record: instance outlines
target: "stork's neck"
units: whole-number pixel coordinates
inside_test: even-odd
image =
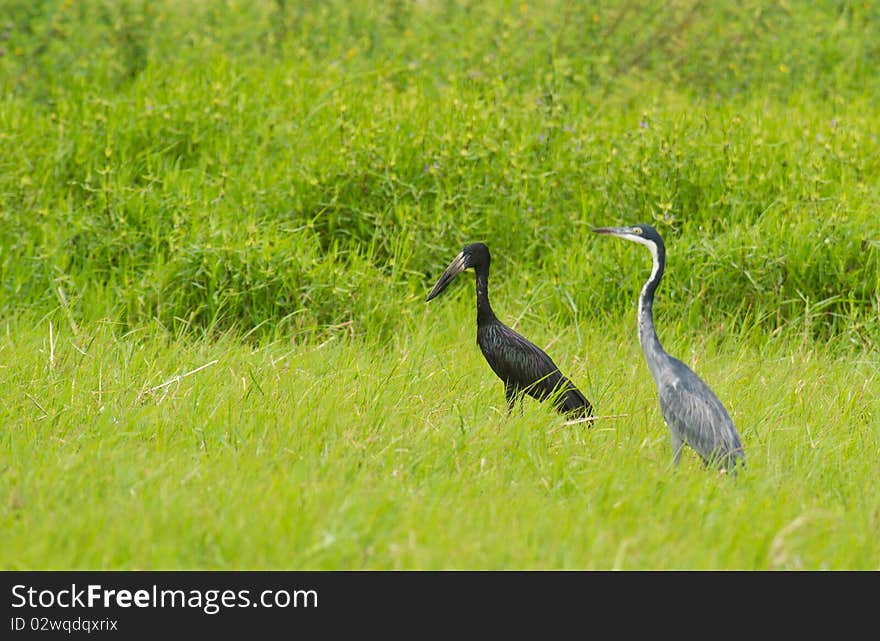
[[[475,268],[476,278],[477,322],[478,326],[483,326],[495,321],[496,318],[489,301],[488,290],[488,277],[489,271],[488,267],[479,266]]]
[[[648,245],[652,255],[652,270],[651,275],[642,288],[638,306],[638,336],[649,368],[653,368],[654,364],[667,357],[666,353],[660,342],[655,329],[653,318],[653,305],[655,292],[663,275],[665,268],[665,248],[652,243]]]

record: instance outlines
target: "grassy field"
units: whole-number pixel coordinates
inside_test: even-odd
[[[142,2],[9,0],[0,11],[0,565],[8,569],[350,569],[879,569],[880,342],[880,75],[880,4],[857,2],[782,3],[518,2]],[[749,466],[736,479],[706,471],[690,450],[673,470],[669,438],[635,334],[635,299],[651,265],[645,248],[591,234],[594,225],[653,223],[666,238],[669,262],[655,309],[661,341],[714,387],[742,433]],[[547,350],[605,417],[592,427],[568,426],[549,407],[527,400],[521,414],[506,415],[503,390],[476,347],[473,279],[468,273],[429,305],[423,296],[464,243],[482,240],[493,250],[491,296],[498,316]]]

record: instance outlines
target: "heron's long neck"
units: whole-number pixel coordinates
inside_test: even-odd
[[[660,342],[655,329],[653,318],[653,305],[655,292],[663,275],[665,268],[665,247],[649,244],[652,255],[652,271],[651,275],[644,285],[639,298],[638,313],[638,333],[641,345],[649,367],[666,357],[666,353]]]
[[[477,322],[478,326],[485,325],[496,320],[496,318],[489,301],[488,290],[488,276],[489,272],[488,267],[479,266],[475,269],[476,277]]]

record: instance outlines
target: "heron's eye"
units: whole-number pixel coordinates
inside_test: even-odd
[[[633,227],[633,232],[639,235],[640,235],[643,233],[641,228],[637,227],[635,227],[634,229]]]

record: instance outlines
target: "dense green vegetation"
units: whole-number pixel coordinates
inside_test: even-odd
[[[492,241],[500,281],[518,280],[510,294],[523,298],[547,280],[539,310],[568,324],[580,315],[620,315],[632,301],[630,281],[645,257],[589,238],[590,225],[653,220],[669,238],[675,278],[665,284],[668,301],[689,308],[696,326],[707,313],[768,328],[809,319],[814,333],[876,341],[878,266],[876,208],[878,176],[877,103],[878,8],[860,3],[742,4],[734,11],[684,1],[665,11],[650,3],[621,3],[591,12],[566,3],[323,3],[310,11],[285,2],[232,3],[34,2],[11,2],[2,72],[0,208],[3,252],[0,310],[47,312],[60,304],[81,320],[111,317],[132,325],[151,319],[203,328],[314,330],[352,321],[358,334],[394,329],[403,315],[387,300],[413,301],[455,248],[475,238]]]
[[[880,567],[876,533],[880,517],[877,487],[877,360],[843,361],[821,349],[794,351],[780,342],[758,349],[665,334],[728,401],[747,448],[748,469],[735,480],[705,472],[692,452],[671,473],[668,435],[657,410],[653,387],[629,328],[582,327],[582,347],[570,336],[551,345],[554,353],[567,354],[566,367],[603,414],[626,415],[588,428],[566,425],[544,405],[525,403],[522,415],[505,416],[502,389],[476,352],[471,324],[458,323],[452,310],[437,311],[450,333],[436,336],[425,316],[425,327],[379,349],[333,340],[320,344],[249,349],[232,340],[167,344],[148,330],[123,337],[104,324],[78,336],[55,335],[54,357],[46,335],[2,336],[0,348],[14,384],[1,405],[3,469],[2,566],[17,568],[498,568],[673,569],[678,568],[843,569]],[[553,333],[531,326],[535,339],[547,345]]]
[[[0,520],[3,567],[262,567],[879,568],[877,462],[880,451],[878,352],[880,336],[880,74],[880,4],[868,2],[540,2],[387,2],[4,0],[0,4],[0,345]],[[634,304],[651,260],[643,248],[590,234],[592,226],[653,223],[666,238],[670,264],[655,307],[661,340],[718,390],[745,438],[749,472],[734,481],[703,472],[694,456],[670,473],[668,438],[634,334]],[[547,407],[527,402],[522,415],[504,416],[502,390],[475,348],[470,277],[427,306],[423,295],[464,243],[478,239],[493,249],[492,298],[499,316],[549,351],[608,418],[591,429],[565,427]]]

